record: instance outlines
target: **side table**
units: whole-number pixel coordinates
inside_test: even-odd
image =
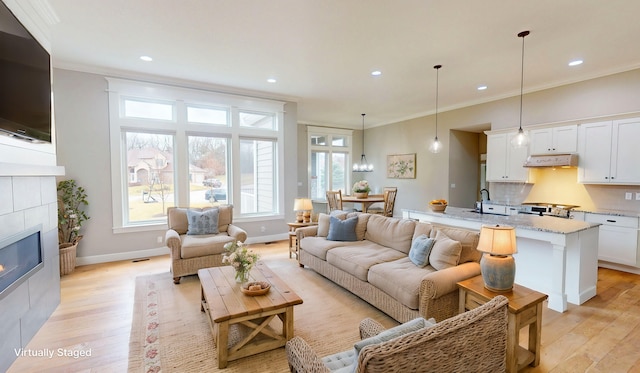
[[[316,222],[292,222],[288,223],[289,228],[289,258],[291,259],[293,254],[295,254],[297,260],[298,258],[298,246],[296,235],[296,230],[301,227],[311,226],[319,224]],[[295,247],[293,244],[293,240],[296,240]]]
[[[509,300],[508,311],[507,362],[507,372],[514,373],[528,365],[538,366],[540,361],[540,344],[542,321],[542,308],[543,302],[548,296],[514,283],[513,291],[501,293],[493,292],[485,288],[482,276],[477,276],[457,283],[459,290],[459,309],[460,313],[476,308],[498,295],[504,295]],[[527,326],[529,327],[528,345],[526,349],[519,344],[520,329]]]

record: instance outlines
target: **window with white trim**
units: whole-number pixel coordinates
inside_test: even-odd
[[[349,189],[351,174],[350,162],[352,150],[352,131],[332,128],[318,127],[308,126],[308,135],[309,163],[308,168],[310,171],[309,194],[312,199],[318,200],[322,200],[326,199],[326,190],[340,190],[345,194]]]
[[[200,207],[230,203],[234,205],[234,218],[280,216],[283,210],[282,181],[277,170],[283,169],[283,102],[217,93],[208,91],[117,79],[107,78],[109,84],[112,196],[115,230],[166,223],[166,209],[172,206]]]

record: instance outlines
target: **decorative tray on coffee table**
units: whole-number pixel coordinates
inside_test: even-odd
[[[245,295],[252,296],[256,296],[263,295],[269,292],[271,285],[269,282],[261,281],[255,281],[253,282],[249,282],[242,285],[241,290]]]

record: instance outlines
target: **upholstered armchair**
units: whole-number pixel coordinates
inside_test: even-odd
[[[178,285],[182,276],[196,274],[199,269],[213,267],[222,265],[222,258],[225,252],[224,245],[229,242],[234,241],[245,242],[247,235],[246,231],[232,224],[233,216],[233,205],[223,205],[218,207],[196,208],[183,208],[171,207],[167,209],[168,223],[168,230],[165,236],[165,243],[170,248],[171,267],[174,283]]]
[[[365,319],[360,324],[360,334],[362,341],[356,343],[353,349],[322,358],[318,357],[311,347],[301,337],[295,337],[285,344],[291,373],[374,372],[502,372],[506,372],[507,330],[507,314],[508,300],[500,295],[485,304],[472,310],[434,324],[423,318],[424,326],[415,329],[416,319],[385,331],[382,325],[371,319]]]

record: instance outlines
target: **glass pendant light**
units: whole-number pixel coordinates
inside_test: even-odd
[[[524,38],[531,33],[529,31],[521,31],[517,36],[522,38],[522,47],[521,70],[521,81],[520,104],[520,110],[519,127],[517,135],[511,139],[511,143],[512,147],[517,148],[522,148],[528,146],[529,142],[529,138],[522,128],[522,117],[523,87],[524,65]]]
[[[368,163],[365,155],[364,148],[364,118],[366,114],[362,113],[362,145],[363,151],[361,155],[360,163],[354,163],[353,167],[353,171],[356,172],[372,172],[373,170],[373,165]]]
[[[433,153],[439,153],[442,149],[442,143],[439,141],[437,133],[438,133],[438,91],[439,79],[438,72],[442,65],[435,65],[433,69],[436,69],[436,97],[435,104],[436,102],[435,117],[435,122],[436,134],[433,142],[429,147],[429,151]]]

